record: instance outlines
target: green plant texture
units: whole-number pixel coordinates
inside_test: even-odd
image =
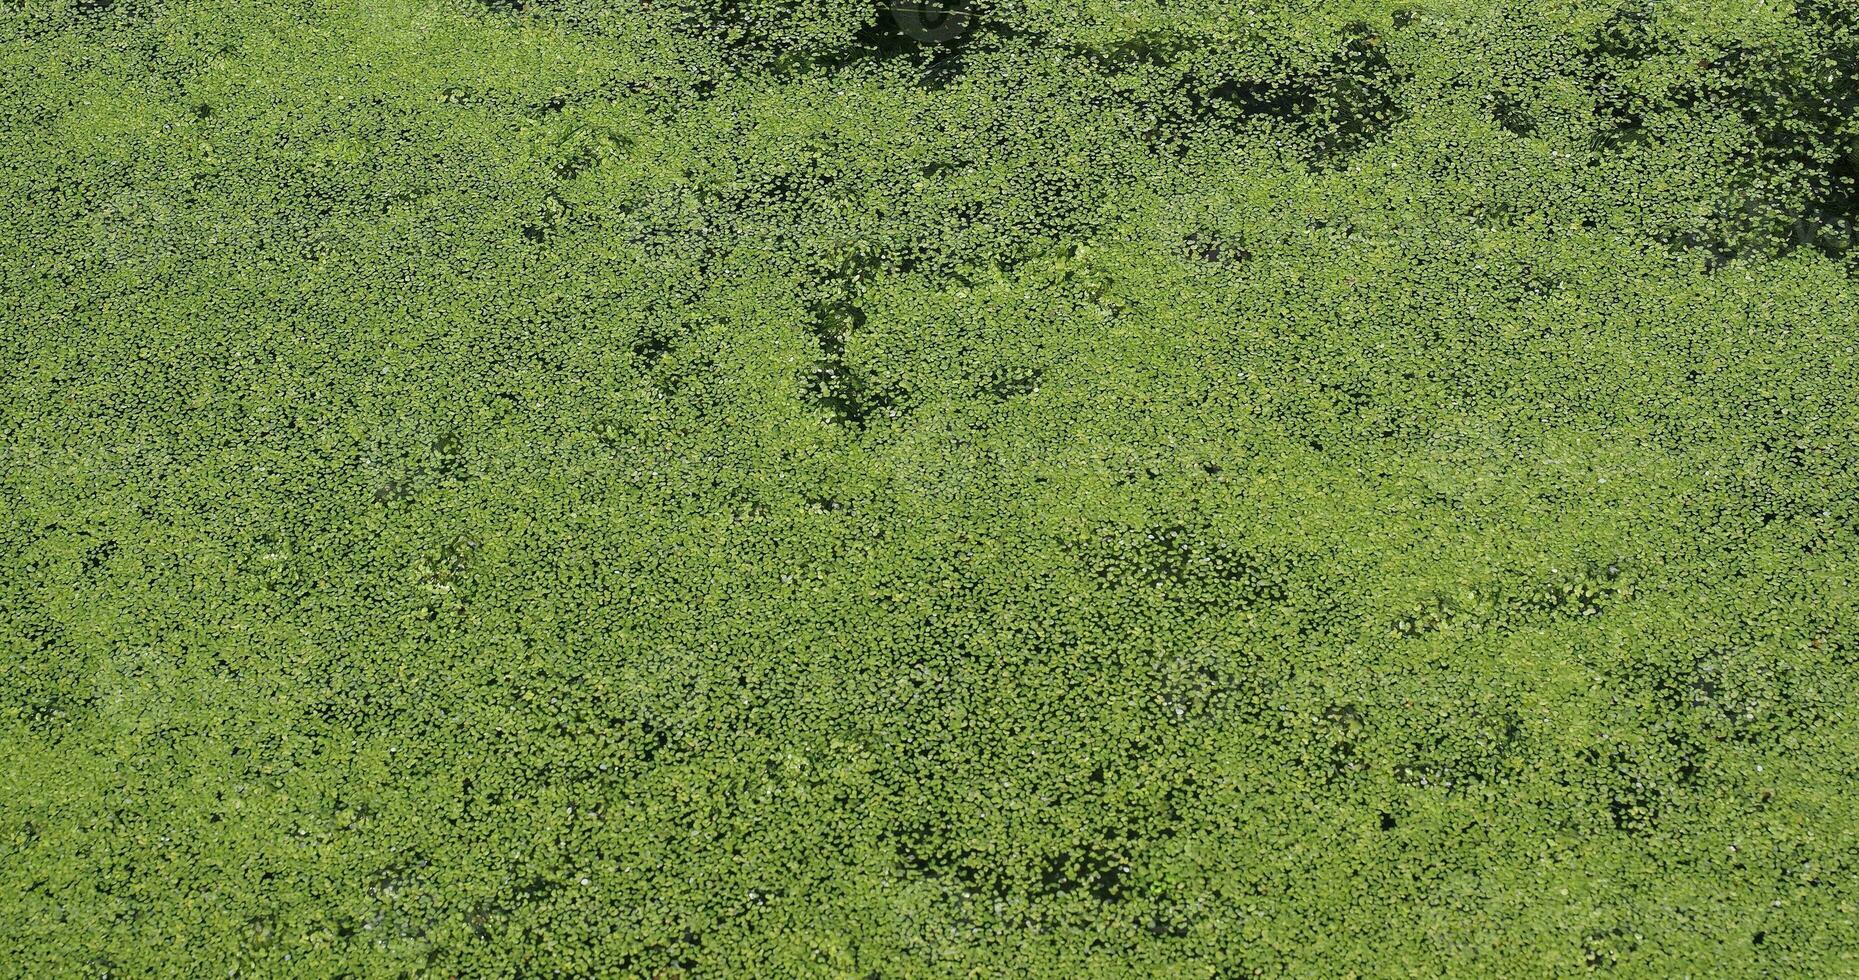
[[[0,0],[0,975],[27,977],[1859,977],[1859,3],[1854,0],[970,0],[932,41],[899,26],[940,12],[847,0]]]

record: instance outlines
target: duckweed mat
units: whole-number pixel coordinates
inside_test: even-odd
[[[1859,973],[1859,651],[1854,634],[1859,509],[1859,5],[1848,0],[974,1],[944,9],[853,0],[0,0],[0,946],[7,975],[38,977],[1854,976]]]

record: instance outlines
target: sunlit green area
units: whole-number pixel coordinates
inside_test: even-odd
[[[20,976],[1007,976],[1855,976],[1859,966],[1859,7],[1848,0],[1458,0],[1398,5],[1366,0],[974,0],[950,39],[922,42],[872,0],[0,0],[0,953]]]

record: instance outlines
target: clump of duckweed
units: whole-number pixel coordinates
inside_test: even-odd
[[[0,949],[24,976],[1564,976],[1849,976],[1859,972],[1859,647],[1852,584],[1859,572],[1859,14],[1850,2],[1093,3],[980,0],[939,9],[856,0],[427,0],[349,5],[240,0],[0,0],[0,556]]]

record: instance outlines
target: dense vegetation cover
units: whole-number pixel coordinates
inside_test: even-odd
[[[1854,588],[1859,502],[1859,6],[1848,0],[1254,0],[976,0],[927,43],[869,0],[0,0],[0,561],[0,963],[19,976],[1417,975],[1852,976],[1859,972],[1859,660]]]

